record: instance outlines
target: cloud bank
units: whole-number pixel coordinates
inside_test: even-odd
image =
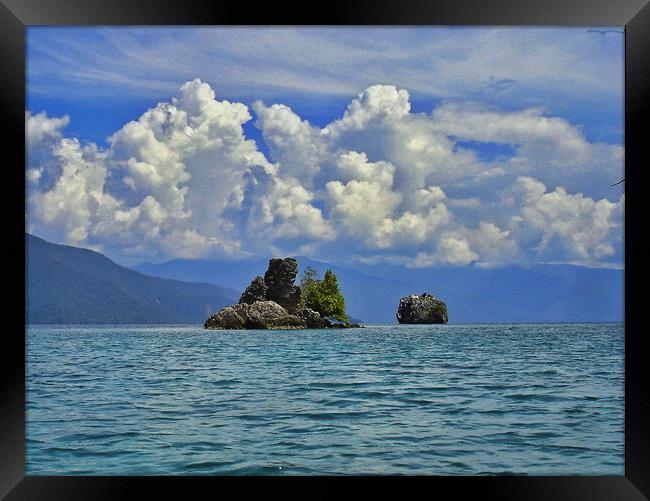
[[[26,114],[28,145],[28,229],[57,241],[101,249],[112,255],[143,259],[266,256],[273,254],[305,254],[327,260],[389,261],[416,267],[476,265],[486,267],[544,262],[562,262],[593,266],[621,267],[624,199],[621,188],[609,186],[623,176],[623,151],[621,146],[590,142],[576,125],[536,108],[508,110],[455,102],[443,102],[428,113],[413,113],[409,90],[390,85],[371,85],[351,101],[343,115],[320,128],[282,104],[256,101],[252,107],[218,98],[209,84],[197,79],[182,84],[174,96],[150,109],[112,134],[105,149],[64,135],[71,118]],[[268,155],[245,132],[244,125],[250,122],[260,130]],[[487,160],[480,153],[491,146],[508,148]]]

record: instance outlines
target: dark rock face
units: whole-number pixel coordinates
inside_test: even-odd
[[[296,311],[296,316],[300,317],[306,324],[307,328],[313,328],[317,329],[326,327],[326,323],[319,313],[309,308],[303,308]]]
[[[242,294],[239,300],[239,304],[252,304],[257,301],[265,301],[266,299],[267,287],[264,280],[261,276],[257,276],[250,284],[245,290]]]
[[[295,280],[298,272],[298,264],[295,258],[290,257],[283,259],[270,259],[269,266],[264,276],[264,282],[267,288],[266,293],[266,299],[273,301],[285,308],[289,312],[293,313],[296,309],[300,300],[301,294],[300,287],[294,285]]]
[[[396,316],[399,323],[408,324],[443,324],[448,322],[448,316],[447,307],[445,303],[428,292],[426,292],[419,296],[413,295],[401,297]]]
[[[341,321],[337,319],[329,317],[324,318],[325,327],[330,328],[359,328],[363,327],[360,324],[352,322],[350,323]]]

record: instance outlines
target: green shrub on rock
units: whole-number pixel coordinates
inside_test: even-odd
[[[435,318],[446,319],[448,316],[446,304],[442,302],[438,302],[440,303],[436,303],[430,308],[429,315],[431,318]]]
[[[312,268],[308,268],[304,273],[300,285],[302,293],[301,296],[301,302],[303,306],[318,312],[324,318],[331,317],[342,322],[349,322],[349,318],[346,312],[345,302],[339,288],[337,277],[331,270],[327,270],[322,280],[317,279],[317,272]]]

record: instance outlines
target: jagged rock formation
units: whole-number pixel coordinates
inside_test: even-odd
[[[249,306],[247,313],[247,318],[245,324],[245,328],[252,329],[298,328],[305,328],[306,324],[305,320],[294,315],[290,315],[283,307],[273,301],[258,301]]]
[[[245,290],[240,297],[239,304],[252,304],[257,301],[266,301],[267,288],[268,289],[264,279],[260,276],[257,276]]]
[[[204,328],[213,329],[306,329],[334,327],[340,328],[347,327],[360,327],[360,324],[347,324],[339,322],[334,322],[330,319],[322,318],[320,314],[312,309],[300,306],[301,292],[300,287],[294,284],[298,271],[298,264],[295,258],[271,259],[264,277],[259,276],[255,277],[241,295],[238,304],[225,307],[208,318],[204,324]]]
[[[207,319],[204,325],[205,328],[238,329],[244,329],[247,318],[247,302],[225,307]]]
[[[290,329],[325,328],[325,323],[318,313],[307,308],[300,310],[294,314],[289,314],[284,308],[273,301],[257,301],[251,304],[242,303],[226,307],[210,317],[204,324],[204,328],[221,329]]]
[[[443,324],[448,322],[448,314],[447,307],[445,303],[428,292],[424,292],[421,296],[413,295],[402,297],[397,310],[396,317],[399,323],[408,324]]]
[[[327,327],[326,320],[322,318],[319,313],[309,308],[302,308],[296,311],[296,316],[297,316],[303,319],[306,325],[306,328],[323,328]]]
[[[264,276],[264,282],[267,288],[266,293],[266,299],[275,302],[290,312],[295,311],[300,300],[301,292],[299,286],[293,285],[298,272],[298,264],[295,258],[287,258],[283,259],[270,259],[269,266]]]

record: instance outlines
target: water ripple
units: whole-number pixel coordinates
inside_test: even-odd
[[[29,327],[27,340],[27,472],[31,475],[298,475],[314,474],[557,475],[623,475],[624,369],[622,324],[551,325],[380,326],[351,331],[286,331],[214,332],[195,327],[110,326],[94,327]]]

